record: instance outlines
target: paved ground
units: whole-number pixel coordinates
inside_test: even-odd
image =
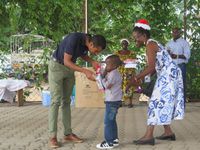
[[[118,116],[119,135],[120,141],[120,145],[116,150],[200,150],[200,103],[187,103],[186,115],[184,120],[178,121],[173,122],[172,127],[176,133],[177,139],[176,141],[162,141],[156,140],[156,146],[137,146],[132,144],[133,140],[141,137],[145,131],[146,119],[146,104],[138,104],[134,107],[130,109],[125,107],[120,108]],[[16,107],[15,104],[0,104],[0,150],[49,150],[48,143],[48,108],[43,107],[40,102],[28,102],[22,107]],[[104,109],[94,108],[72,108],[72,123],[74,133],[84,138],[85,142],[81,144],[76,144],[68,143],[62,144],[62,147],[57,150],[96,150],[96,144],[103,140],[103,119]],[[62,137],[62,129],[63,129],[60,118],[59,119],[58,129],[59,128],[58,138],[61,143]],[[158,126],[155,131],[155,136],[160,135],[163,131],[162,127]]]

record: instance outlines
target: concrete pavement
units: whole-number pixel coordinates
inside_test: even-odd
[[[200,150],[200,103],[187,103],[186,114],[185,119],[181,121],[174,121],[171,126],[176,134],[177,141],[164,141],[156,140],[156,146],[139,146],[132,144],[132,141],[139,138],[144,134],[146,127],[146,104],[137,104],[132,108],[122,107],[119,111],[117,120],[119,130],[120,146],[113,149],[120,150]],[[49,150],[48,141],[48,108],[42,106],[41,102],[26,102],[24,107],[17,107],[16,104],[0,103],[0,150]],[[73,132],[79,136],[84,138],[85,142],[80,144],[66,143],[62,143],[63,131],[63,127],[61,121],[61,115],[59,113],[58,134],[58,139],[62,145],[58,150],[96,150],[96,144],[103,141],[103,122],[104,108],[72,108],[72,122]],[[163,126],[157,126],[155,129],[155,136],[162,134],[163,130]]]

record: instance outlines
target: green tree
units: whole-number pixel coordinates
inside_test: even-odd
[[[187,26],[188,32],[187,39],[189,40],[191,48],[191,57],[188,65],[187,76],[187,95],[192,99],[199,99],[200,97],[199,93],[200,89],[200,52],[199,54],[200,46],[200,23],[200,14],[199,7],[200,9],[200,4],[198,0],[194,0],[192,1],[188,1],[187,5],[186,3],[187,9],[187,13],[188,11],[187,18]]]
[[[119,41],[122,38],[127,38],[131,39],[131,35],[134,22],[142,17],[150,21],[152,37],[164,44],[171,38],[170,32],[173,26],[183,26],[184,2],[183,0],[174,0],[170,1],[162,0],[104,0],[102,1],[88,0],[88,32],[92,34],[101,34],[105,36],[108,42],[108,47],[104,53],[111,53],[121,48]],[[83,31],[83,23],[84,15],[83,11],[84,5],[84,0],[40,0],[42,1],[34,0],[1,0],[0,3],[0,51],[9,51],[9,37],[14,34],[23,33],[27,33],[40,34],[53,40],[57,43],[61,40],[63,36],[71,32]],[[187,37],[191,44],[192,56],[189,64],[188,65],[188,94],[192,97],[200,97],[197,93],[200,89],[199,72],[199,66],[194,64],[199,64],[199,60],[200,54],[198,53],[199,47],[199,4],[199,0],[187,0],[187,30],[189,34]],[[131,42],[130,48],[137,53],[143,53],[143,52],[134,47],[134,42]]]

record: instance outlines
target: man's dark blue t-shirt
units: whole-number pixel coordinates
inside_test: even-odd
[[[77,58],[81,56],[87,55],[88,53],[88,49],[86,45],[85,44],[86,38],[86,34],[84,33],[80,33],[76,32],[78,33],[71,33],[68,35],[61,41],[56,50],[53,54],[53,57],[59,61],[60,63],[64,64],[64,53],[66,53],[72,56],[72,62],[76,63]]]

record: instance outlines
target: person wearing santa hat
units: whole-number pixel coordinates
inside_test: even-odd
[[[156,71],[157,77],[152,94],[149,101],[148,106],[148,112],[147,127],[146,132],[143,137],[138,140],[132,141],[138,145],[146,145],[144,144],[155,145],[155,139],[153,133],[155,125],[164,125],[164,133],[160,136],[156,137],[156,139],[163,140],[168,140],[175,141],[176,139],[175,134],[172,130],[170,126],[172,120],[178,120],[183,119],[184,115],[184,102],[183,83],[181,71],[179,67],[175,63],[170,56],[166,49],[160,44],[156,41],[150,38],[150,27],[148,21],[144,19],[142,19],[135,23],[132,36],[135,40],[136,46],[139,47],[145,46],[146,50],[147,62],[147,67],[139,74],[133,77],[132,78],[127,87],[127,89],[134,85],[140,85],[145,76],[151,74]]]

